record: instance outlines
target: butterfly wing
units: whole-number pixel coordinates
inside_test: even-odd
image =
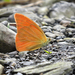
[[[18,13],[16,13],[15,16],[15,20],[17,25],[17,29],[16,42],[16,47],[18,51],[31,51],[39,48],[42,47],[43,44],[47,42],[47,39],[44,33],[40,27],[34,22],[30,19],[23,15]]]

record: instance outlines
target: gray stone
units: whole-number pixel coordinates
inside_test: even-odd
[[[68,56],[67,55],[67,59],[75,59],[75,53],[74,51],[74,55]]]
[[[63,38],[64,34],[63,33],[56,31],[51,32],[53,33],[49,32],[45,32],[46,35],[52,38],[55,38],[57,36],[62,36]]]
[[[75,28],[67,28],[66,30],[71,32],[75,32]]]
[[[47,29],[47,26],[43,26],[40,28],[44,29]]]
[[[50,26],[43,26],[41,27],[44,32],[50,32],[52,27]]]
[[[11,64],[10,65],[14,67],[16,64],[16,59],[14,58],[7,58],[4,60],[0,60],[0,64],[4,65],[5,64],[11,62]]]
[[[15,69],[14,72],[19,72],[29,74],[33,74],[34,73],[38,74],[43,73],[43,75],[59,75],[64,74],[64,75],[71,71],[72,69],[72,67],[70,67],[74,64],[71,62],[63,61],[59,61],[55,63],[48,62],[44,62],[36,65],[24,67],[23,68]]]
[[[15,8],[12,7],[7,7],[9,8],[4,8],[0,9],[0,16],[3,17],[4,16],[5,17],[6,16],[7,17],[11,14],[13,13],[13,9]]]
[[[38,14],[42,15],[46,15],[48,12],[48,7],[42,7],[40,8],[39,8],[37,12],[38,12]]]
[[[75,38],[64,38],[65,41],[70,42],[75,42]]]
[[[6,27],[8,23],[8,22],[9,21],[2,21],[1,23],[5,25]]]
[[[69,43],[62,41],[64,42],[58,42],[58,45],[64,45],[69,44]]]
[[[68,24],[72,22],[68,20],[61,20],[61,24]]]
[[[58,31],[62,31],[60,32],[65,31],[66,27],[65,27],[61,25],[56,25],[52,28]]]
[[[9,22],[13,22],[14,23],[15,22],[14,15],[15,14],[13,14],[9,16],[8,19]]]
[[[56,36],[56,35],[50,32],[46,32],[45,34],[49,37],[51,38],[55,38]]]
[[[55,21],[53,18],[49,19],[51,18],[46,18],[42,20],[48,23],[52,23],[52,25]]]
[[[53,31],[53,35],[54,34],[57,36],[64,36],[64,34],[60,32],[56,31]]]
[[[16,33],[8,28],[2,24],[0,22],[0,52],[4,53],[5,52],[10,52],[15,50],[15,39]]]
[[[15,66],[16,64],[16,59],[14,58],[5,58],[5,60],[0,60],[0,64],[4,65],[5,64],[11,62],[12,62],[11,65],[11,66]]]
[[[75,16],[74,12],[75,14],[75,9],[74,11],[75,7],[75,4],[74,3],[70,3],[65,1],[60,1],[62,2],[59,2],[53,5],[51,10],[52,10],[54,11],[50,11],[49,16],[52,18],[56,18],[60,19],[65,17],[70,18],[71,16]]]
[[[9,55],[2,53],[0,53],[0,57],[9,57]]]
[[[16,59],[14,58],[7,58],[6,57],[5,62],[16,62]]]

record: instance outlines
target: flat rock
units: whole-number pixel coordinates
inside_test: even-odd
[[[15,50],[15,39],[16,33],[5,26],[4,25],[0,23],[0,52],[5,53],[6,52],[10,52]]]
[[[69,61],[70,62],[66,61],[59,61],[55,63],[49,62],[44,62],[33,66],[29,66],[17,69],[14,70],[14,72],[19,72],[24,73],[28,75],[31,74],[29,75],[35,74],[39,74],[43,73],[43,75],[57,75],[66,74],[72,70],[71,65],[73,65],[73,63]]]

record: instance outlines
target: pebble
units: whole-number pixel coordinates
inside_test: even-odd
[[[62,45],[63,44],[70,44],[64,41],[62,42],[58,42],[58,44]]]
[[[8,22],[13,22],[14,23],[15,22],[14,18],[14,14],[10,15],[8,18]]]
[[[55,34],[57,36],[65,37],[63,33],[62,32],[54,31],[53,30],[53,34]]]
[[[66,28],[64,26],[60,25],[56,25],[52,28],[54,29],[61,32],[64,31],[65,31]]]
[[[55,22],[55,20],[53,18],[49,19],[51,18],[46,18],[42,20],[45,21],[43,22],[54,24]]]
[[[44,33],[49,37],[51,38],[55,38],[57,36],[55,34],[48,32]]]
[[[16,58],[6,58],[5,61],[8,62],[16,62]]]
[[[2,21],[1,23],[6,26],[8,25],[8,21]]]
[[[65,30],[72,32],[73,33],[74,32],[75,34],[75,28],[68,28]]]
[[[48,13],[48,7],[41,7],[37,10],[38,14],[45,15]]]

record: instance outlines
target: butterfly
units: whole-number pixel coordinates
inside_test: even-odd
[[[16,47],[16,48],[19,52],[26,51],[32,51],[42,47],[43,45],[44,47],[47,43],[48,45],[48,43],[50,39],[48,39],[41,28],[33,21],[27,17],[21,14],[17,13],[14,15],[14,16],[17,27],[17,33],[15,41]]]

